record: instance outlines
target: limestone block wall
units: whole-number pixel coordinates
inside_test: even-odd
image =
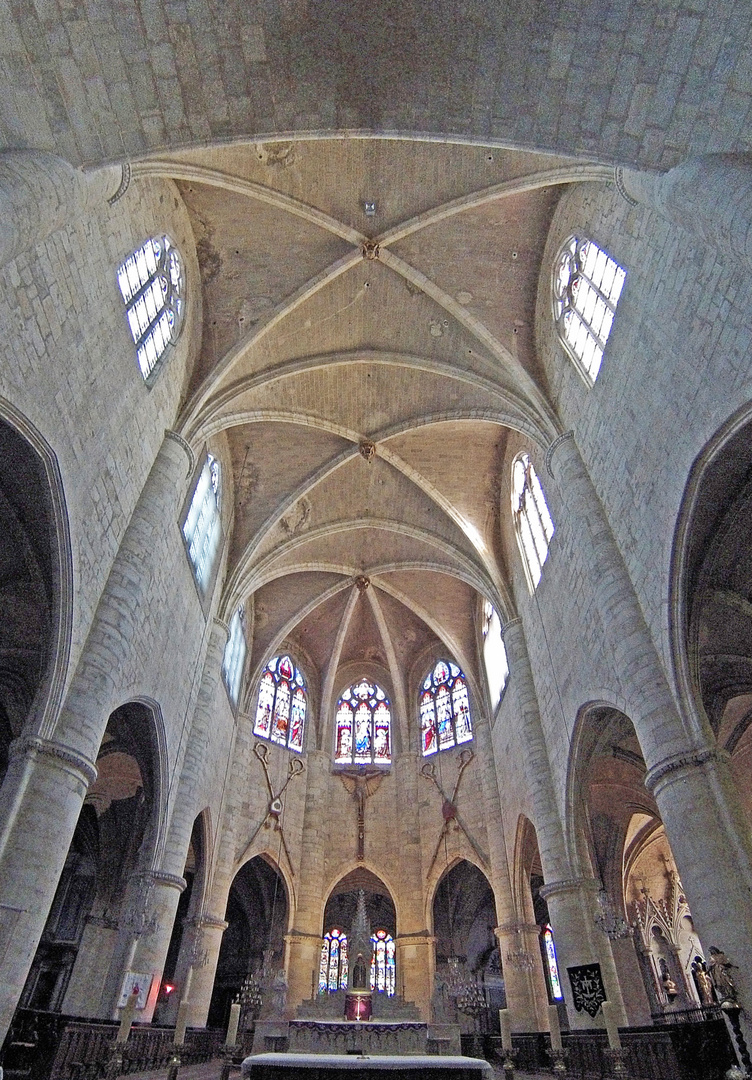
[[[36,427],[58,456],[73,541],[73,637],[70,671],[74,669],[107,575],[164,434],[172,424],[200,342],[201,306],[195,250],[189,222],[176,188],[169,182],[146,180],[134,183],[120,200],[72,221],[0,269],[0,322],[3,332],[3,353],[0,365],[0,393]],[[119,262],[149,237],[167,232],[179,247],[186,267],[188,299],[183,335],[152,387],[146,387],[140,374],[115,275]]]

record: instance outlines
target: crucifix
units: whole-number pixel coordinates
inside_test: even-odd
[[[292,877],[294,871],[289,851],[284,835],[283,828],[280,818],[284,808],[281,797],[292,779],[304,771],[304,763],[298,758],[291,758],[288,763],[288,775],[286,780],[279,791],[275,794],[269,771],[269,747],[265,744],[258,742],[254,747],[254,753],[263,766],[269,798],[266,814],[254,832],[246,846],[246,850],[251,846],[262,827],[269,828],[273,826],[275,832],[280,832],[280,840],[285,852]]]
[[[365,766],[361,766],[338,773],[348,793],[352,795],[357,805],[357,861],[362,861],[365,856],[365,801],[376,792],[383,778],[383,771],[376,769],[370,769]]]
[[[475,757],[472,749],[465,747],[458,756],[458,773],[451,799],[445,793],[436,776],[436,765],[432,762],[425,762],[421,769],[421,774],[428,780],[432,781],[442,797],[442,814],[444,821],[438,840],[436,848],[428,873],[432,870],[440,851],[443,840],[447,835],[452,824],[458,829],[462,831],[476,854],[484,865],[488,866],[489,862],[488,857],[482,850],[475,840],[460,816],[456,806],[456,802],[463,774],[466,768]]]

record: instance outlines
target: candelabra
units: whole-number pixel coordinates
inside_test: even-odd
[[[615,911],[606,890],[602,888],[598,894],[598,902],[600,910],[594,917],[594,923],[611,941],[626,938],[632,935],[632,927],[624,918]]]

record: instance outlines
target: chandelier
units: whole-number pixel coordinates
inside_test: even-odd
[[[458,1010],[476,1019],[487,1011],[487,1003],[482,989],[475,980],[470,980],[465,985],[457,996],[457,1006]]]
[[[611,940],[623,939],[632,935],[633,929],[627,921],[615,911],[607,892],[605,888],[601,888],[598,893],[599,910],[594,917],[594,924]]]

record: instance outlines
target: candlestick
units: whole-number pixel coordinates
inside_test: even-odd
[[[126,1003],[121,1012],[120,1026],[117,1038],[117,1042],[122,1043],[126,1042],[129,1036],[138,1000],[139,994],[138,989],[134,989],[129,996]]]
[[[185,1042],[185,1034],[187,1025],[189,1002],[184,999],[179,1005],[174,1037],[174,1044],[182,1046]]]
[[[511,1017],[509,1009],[499,1009],[502,1046],[504,1050],[512,1050]]]
[[[240,1003],[232,1003],[230,1011],[230,1015],[225,1044],[227,1046],[235,1046],[237,1039],[237,1034],[240,1017]]]
[[[618,1029],[618,1023],[615,1002],[603,1001],[601,1007],[608,1037],[609,1047],[618,1051],[622,1046]]]
[[[548,1008],[550,1031],[551,1049],[556,1050],[562,1050],[562,1045],[561,1034],[559,1020],[558,1009],[556,1005],[549,1005]]]

